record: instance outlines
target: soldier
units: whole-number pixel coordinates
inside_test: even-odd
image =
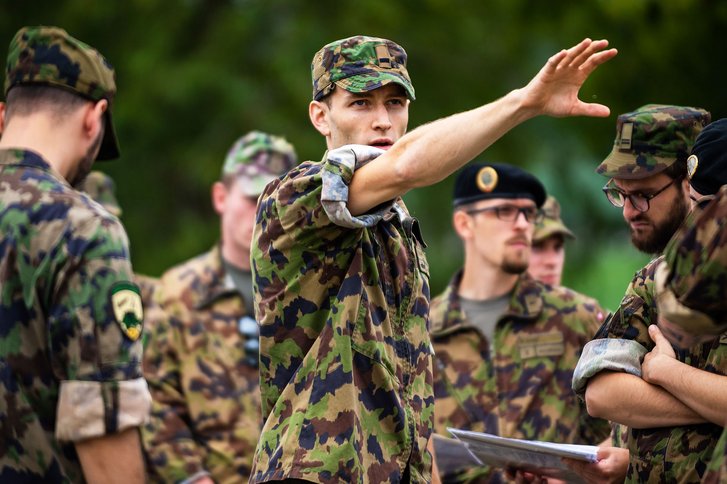
[[[428,268],[418,222],[409,215],[399,195],[415,187],[432,184],[456,170],[516,125],[535,115],[607,115],[606,106],[584,104],[576,98],[579,87],[596,67],[616,54],[615,49],[604,50],[608,42],[587,40],[554,56],[529,84],[490,104],[422,126],[406,135],[409,103],[415,96],[402,47],[386,39],[358,36],[326,44],[312,59],[313,99],[309,106],[310,121],[326,139],[328,151],[321,162],[307,162],[267,186],[259,201],[252,256],[257,320],[261,329],[261,384],[263,415],[266,419],[257,449],[251,483],[294,478],[315,482],[428,482],[431,478],[432,459],[427,447],[431,433],[434,404],[432,385],[431,348],[427,325],[429,304]]]
[[[528,271],[532,278],[553,286],[561,285],[563,267],[565,260],[565,249],[564,245],[566,239],[575,239],[574,235],[563,222],[560,217],[560,205],[554,196],[548,196],[542,210],[544,215],[541,221],[536,224],[532,242],[532,246]]]
[[[545,285],[526,274],[535,224],[543,216],[539,209],[546,200],[545,189],[536,177],[519,168],[497,164],[473,164],[460,171],[455,182],[453,225],[464,246],[464,268],[454,275],[447,289],[432,301],[430,314],[434,355],[435,432],[448,436],[447,427],[491,433],[499,436],[566,443],[599,444],[610,432],[609,422],[591,418],[570,387],[573,372],[582,348],[595,334],[604,320],[604,313],[596,301],[564,287]],[[478,468],[465,473],[441,476],[445,482],[460,480],[497,481],[503,478],[500,471],[489,468]]]
[[[209,251],[170,269],[162,275],[159,301],[169,320],[152,325],[143,368],[154,398],[151,423],[143,428],[144,442],[152,473],[166,482],[243,482],[249,477],[254,449],[258,439],[261,425],[258,362],[258,329],[253,315],[250,252],[257,199],[266,184],[295,165],[298,160],[293,147],[282,138],[253,130],[236,141],[229,151],[223,165],[221,179],[212,185],[212,203],[220,218],[221,242]]]
[[[668,353],[671,348],[655,340],[649,329],[658,319],[655,297],[654,276],[661,258],[657,258],[638,273],[630,285],[618,311],[606,322],[596,339],[587,345],[577,367],[573,384],[576,391],[585,398],[590,413],[626,425],[626,436],[616,436],[617,441],[625,441],[631,455],[626,478],[628,482],[661,481],[691,482],[700,480],[722,430],[725,418],[714,409],[727,405],[727,391],[713,391],[727,383],[723,376],[727,370],[727,346],[712,342],[693,346],[670,361],[660,358],[649,364],[655,355]],[[698,108],[662,109],[661,116],[641,116],[633,123],[631,149],[622,148],[620,155],[621,171],[631,171],[650,158],[649,150],[658,150],[659,146],[669,146],[673,154],[670,162],[662,149],[662,164],[669,166],[681,165],[689,184],[703,186],[702,180],[709,179],[727,181],[725,166],[719,159],[705,160],[687,170],[687,158],[692,144],[692,153],[699,155],[711,136],[712,128],[701,129],[709,114]],[[651,195],[628,194],[629,205],[649,207],[645,202],[651,200],[650,210],[671,210]],[[669,442],[685,442],[686,447],[666,445]],[[716,405],[713,409],[705,408],[705,404]],[[623,131],[620,117],[618,132]]]
[[[23,27],[10,43],[5,84],[6,103],[0,106],[0,268],[0,303],[2,376],[0,406],[0,482],[144,482],[144,470],[138,428],[148,417],[151,396],[141,373],[143,311],[138,286],[134,284],[126,234],[120,222],[85,195],[71,188],[85,177],[95,160],[117,159],[119,152],[110,113],[116,89],[113,68],[99,52],[56,27]]]
[[[670,341],[684,350],[702,339],[712,340],[727,331],[727,295],[725,291],[724,276],[727,271],[727,254],[725,242],[725,221],[727,217],[727,187],[722,186],[713,202],[705,201],[705,209],[698,208],[667,246],[664,260],[656,270],[656,297],[659,314],[659,328]],[[718,442],[703,481],[705,483],[727,482],[727,427]],[[712,143],[712,148],[722,150],[714,155],[724,157],[727,131],[727,120],[723,119],[712,123],[719,125],[723,139],[717,143]],[[651,325],[650,330],[659,340],[659,332]],[[715,183],[709,179],[705,179],[704,183]]]

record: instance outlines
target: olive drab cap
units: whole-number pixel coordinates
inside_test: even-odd
[[[723,186],[718,192],[713,200],[706,202],[695,208],[667,245],[664,254],[664,261],[659,267],[655,278],[657,299],[661,316],[694,334],[719,334],[727,328],[727,228],[727,186]]]
[[[229,150],[224,163],[222,173],[223,178],[233,176],[244,179],[242,187],[246,195],[256,197],[260,195],[269,182],[284,174],[298,162],[296,153],[292,145],[283,138],[258,131],[252,131],[237,140]]]
[[[563,222],[560,215],[560,206],[557,200],[552,196],[548,196],[545,203],[541,209],[544,215],[542,221],[536,224],[533,239],[535,243],[540,242],[554,235],[559,235],[564,238],[575,239],[575,235]]]
[[[350,92],[361,93],[376,89],[393,82],[400,85],[405,89],[407,97],[411,100],[415,100],[415,92],[406,67],[407,55],[404,49],[394,42],[386,39],[364,36],[355,36],[329,43],[316,53],[311,64],[313,88],[313,99],[318,101],[333,91],[336,85]]]
[[[123,213],[115,194],[115,184],[112,178],[106,174],[100,171],[95,170],[90,172],[77,189],[86,193],[94,200],[104,207],[110,213],[118,217]]]
[[[614,145],[610,154],[596,169],[597,173],[607,177],[626,179],[641,179],[657,174],[670,166],[678,160],[686,160],[698,134],[710,122],[711,116],[709,112],[700,108],[653,104],[640,107],[633,112],[623,114],[618,117]]]
[[[90,46],[74,38],[61,28],[46,26],[22,27],[11,41],[8,52],[4,90],[6,96],[13,87],[20,85],[46,85],[68,90],[92,101],[107,100],[109,105],[105,113],[106,123],[104,135],[97,160],[111,160],[119,157],[119,150],[111,115],[111,109],[116,91],[114,68],[99,52]]]

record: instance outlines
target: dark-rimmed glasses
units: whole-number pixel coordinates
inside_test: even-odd
[[[679,179],[673,179],[666,185],[652,194],[636,193],[628,193],[616,186],[612,185],[613,179],[611,179],[602,189],[610,203],[616,207],[623,208],[626,198],[630,201],[632,206],[639,212],[644,213],[648,211],[650,207],[650,201],[663,192]]]
[[[503,205],[466,210],[467,214],[472,215],[483,212],[494,212],[496,216],[499,220],[510,222],[515,222],[521,212],[528,223],[538,223],[542,221],[544,216],[544,213],[536,207],[521,207],[507,204],[509,205]]]

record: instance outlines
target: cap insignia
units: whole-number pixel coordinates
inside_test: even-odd
[[[687,173],[688,179],[692,180],[692,178],[696,172],[699,164],[698,158],[696,155],[692,154],[687,159]]]
[[[483,192],[488,193],[494,190],[497,185],[498,181],[498,175],[496,170],[493,167],[487,166],[479,170],[476,176],[476,182],[479,189]]]

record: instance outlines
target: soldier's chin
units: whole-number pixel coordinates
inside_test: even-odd
[[[505,273],[510,274],[518,275],[523,273],[527,270],[528,266],[528,261],[511,261],[505,260],[502,265],[502,269]]]

